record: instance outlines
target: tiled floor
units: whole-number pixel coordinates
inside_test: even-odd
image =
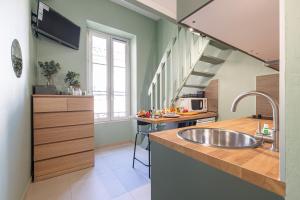
[[[136,162],[136,168],[132,169],[132,164],[133,144],[127,144],[119,146],[95,150],[95,167],[54,178],[44,181],[31,184],[26,196],[26,200],[151,200],[151,190],[150,181],[148,178],[148,168]],[[147,153],[144,149],[138,148],[138,156],[143,160],[147,160]]]

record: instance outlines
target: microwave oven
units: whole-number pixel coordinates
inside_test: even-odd
[[[190,111],[201,112],[207,112],[207,98],[179,98],[177,102],[177,106],[180,107],[187,109]]]

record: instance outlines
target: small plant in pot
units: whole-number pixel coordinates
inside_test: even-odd
[[[42,71],[41,73],[47,80],[47,86],[52,85],[54,85],[53,80],[53,76],[58,73],[61,68],[59,63],[54,62],[56,61],[51,60],[50,62],[46,61],[47,62],[40,62],[42,61],[38,62],[38,63]]]
[[[73,94],[77,92],[81,93],[80,87],[80,83],[79,78],[80,74],[72,71],[68,71],[64,79],[64,81],[67,85],[70,91],[69,93]]]

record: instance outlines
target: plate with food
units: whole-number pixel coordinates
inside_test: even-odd
[[[181,116],[175,113],[167,113],[163,115],[163,117],[170,118],[177,118]]]

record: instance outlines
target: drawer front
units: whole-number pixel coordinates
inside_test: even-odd
[[[34,163],[34,180],[37,181],[57,176],[71,172],[90,167],[94,166],[94,151],[87,151],[89,152],[85,152],[66,156],[64,156],[43,161],[39,161]]]
[[[41,98],[35,97],[37,98],[33,98],[33,111],[34,113],[45,112],[54,112],[67,111],[67,98],[43,98],[45,97]]]
[[[35,113],[34,116],[34,129],[41,128],[57,127],[74,125],[89,124],[94,123],[94,119],[93,112],[89,111],[85,111],[81,112],[71,112],[51,113]]]
[[[89,124],[87,125],[68,126],[66,127],[49,128],[41,129],[35,129],[34,132],[34,145],[46,144],[49,143],[58,142],[76,139],[89,137],[93,137],[94,135],[94,126],[93,124]]]
[[[68,98],[67,101],[67,105],[68,111],[84,111],[88,110],[92,111],[94,110],[93,99],[94,98]]]
[[[94,138],[92,137],[90,138],[86,138],[68,141],[55,143],[39,145],[38,146],[34,146],[34,161],[44,160],[46,159],[67,155],[82,152],[92,150],[94,149]]]

